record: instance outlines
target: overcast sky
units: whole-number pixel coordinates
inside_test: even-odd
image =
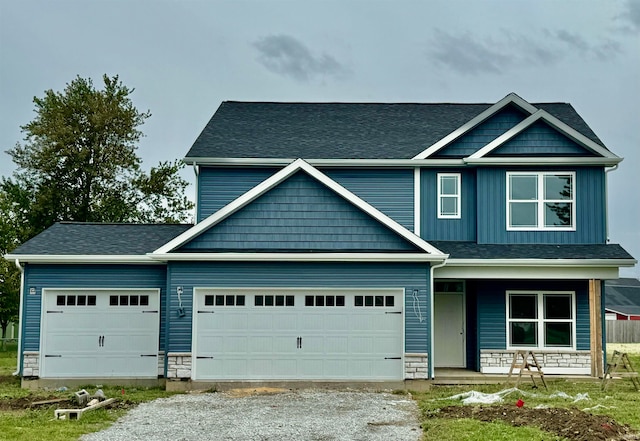
[[[570,102],[610,149],[626,160],[609,176],[610,242],[620,243],[638,259],[640,249],[640,0],[518,1],[256,1],[32,1],[0,0],[0,175],[9,176],[15,168],[5,151],[23,138],[19,127],[34,118],[32,98],[49,89],[59,91],[78,75],[92,78],[100,86],[102,74],[118,75],[125,85],[136,88],[132,98],[138,108],[154,114],[142,128],[146,135],[138,150],[146,166],[182,158],[222,100],[278,101],[435,102],[495,102],[513,91],[530,102]],[[639,267],[622,271],[622,275],[640,277]]]

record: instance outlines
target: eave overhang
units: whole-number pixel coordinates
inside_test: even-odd
[[[448,255],[433,255],[418,253],[148,253],[149,258],[164,261],[256,261],[296,262],[436,262],[440,263],[445,261]]]
[[[617,267],[634,267],[638,260],[633,259],[458,259],[452,258],[447,260],[447,266],[458,266],[489,267],[493,266],[508,267]]]
[[[39,255],[17,254],[8,254],[3,257],[8,260],[19,260],[20,262],[44,264],[134,264],[157,264],[162,263],[150,258],[146,255]]]

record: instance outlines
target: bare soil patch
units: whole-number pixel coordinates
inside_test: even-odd
[[[439,413],[434,413],[432,417],[449,418],[471,418],[486,422],[499,421],[516,426],[535,426],[542,430],[571,440],[582,441],[622,440],[640,440],[640,436],[632,431],[627,425],[620,424],[607,415],[593,415],[574,408],[544,408],[540,409],[528,408],[521,408],[511,405],[505,406],[451,406],[440,409]]]
[[[6,398],[0,399],[0,411],[15,410],[22,410],[32,408],[51,406],[55,406],[56,408],[63,407],[69,407],[74,404],[71,399],[53,403],[49,403],[37,404],[38,402],[58,399],[59,397],[51,395],[52,396],[32,396],[16,398]]]

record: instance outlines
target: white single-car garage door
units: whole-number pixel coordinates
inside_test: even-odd
[[[116,290],[76,289],[43,289],[43,303],[41,337],[40,378],[94,378],[109,377],[132,378],[157,378],[158,372],[159,308],[159,289],[120,289]]]
[[[370,290],[338,289],[327,290],[307,289],[224,289],[196,288],[194,292],[193,348],[194,360],[192,378],[199,380],[402,380],[404,371],[403,353],[404,343],[403,289]]]

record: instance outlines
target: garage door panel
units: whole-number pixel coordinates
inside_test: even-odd
[[[403,338],[404,318],[402,313],[403,289],[389,290],[372,294],[361,290],[336,290],[318,291],[234,289],[218,290],[226,295],[241,295],[245,300],[243,305],[217,307],[204,304],[203,295],[217,295],[217,290],[195,289],[195,295],[199,310],[216,311],[212,314],[196,314],[194,322],[195,379],[267,380],[272,379],[401,379],[403,375]],[[285,303],[276,304],[277,296],[294,299]],[[235,366],[243,359],[247,368]],[[217,361],[204,358],[212,355]],[[397,359],[389,362],[385,358]]]
[[[148,378],[157,377],[158,364],[159,314],[159,290],[117,290],[73,289],[65,290],[44,288],[41,342],[41,351],[46,356],[41,359],[41,378],[66,378],[133,377]]]

